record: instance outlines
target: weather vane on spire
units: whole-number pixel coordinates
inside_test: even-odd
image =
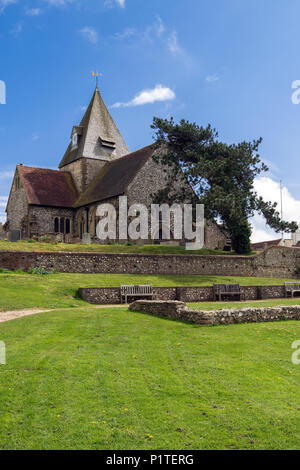
[[[92,77],[96,77],[96,87],[98,87],[98,83],[99,77],[103,76],[103,74],[101,74],[101,73],[92,71],[91,74],[92,72]]]

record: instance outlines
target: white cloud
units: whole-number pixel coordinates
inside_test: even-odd
[[[0,171],[0,179],[2,180],[9,179],[13,178],[14,174],[14,171],[4,170],[2,171]]]
[[[184,62],[186,66],[190,67],[194,63],[189,55],[185,50],[179,43],[177,32],[174,29],[169,35],[167,39],[167,46],[172,55],[178,59],[179,59]]]
[[[219,80],[220,80],[220,76],[216,74],[212,74],[214,75],[210,75],[206,76],[205,81],[206,79],[206,82],[210,83],[215,82]]]
[[[73,2],[77,0],[44,0],[51,6],[65,6],[70,3],[75,3]]]
[[[1,223],[5,223],[6,221],[6,216],[5,209],[7,204],[8,196],[0,196],[0,221]]]
[[[39,8],[33,8],[31,9],[27,9],[25,13],[26,13],[27,16],[39,16],[41,13],[41,9]]]
[[[17,37],[18,36],[20,35],[23,29],[23,24],[22,22],[18,22],[18,23],[14,25],[10,32],[10,34],[11,34]]]
[[[260,197],[261,195],[265,201],[277,202],[277,209],[280,213],[280,183],[268,177],[260,177],[255,180],[254,187]],[[258,242],[281,238],[281,234],[274,231],[267,226],[263,217],[256,214],[251,221],[253,228],[252,236],[251,238],[253,242]],[[294,198],[287,188],[288,187],[283,187],[283,219],[287,221],[295,221],[298,223],[300,220],[300,201]],[[284,238],[290,238],[290,234],[286,234]]]
[[[126,0],[106,0],[105,3],[106,6],[112,7],[114,4],[117,5],[122,8],[125,8]]]
[[[140,31],[133,27],[129,27],[125,28],[122,32],[115,33],[113,37],[116,39],[121,40],[127,39],[133,37],[137,37],[137,36],[143,40],[146,40],[151,42],[156,38],[160,38],[165,31],[165,27],[163,22],[160,16],[156,15],[156,20],[152,24],[147,26],[144,31]]]
[[[136,28],[128,27],[121,32],[118,32],[114,34],[114,38],[119,40],[123,40],[134,36],[138,36],[140,34]]]
[[[173,30],[168,39],[168,47],[172,54],[177,55],[182,55],[184,52],[180,45],[179,44],[177,34],[178,33],[174,30]]]
[[[80,32],[79,33],[89,41],[94,44],[98,42],[99,38],[97,31],[92,27],[89,27],[87,26],[78,31]]]
[[[125,103],[119,102],[111,106],[114,108],[127,107],[138,106],[146,104],[150,104],[155,102],[159,102],[171,100],[175,99],[176,95],[171,89],[160,84],[158,84],[152,89],[147,89],[140,92],[130,101]]]
[[[32,136],[32,140],[35,141],[39,140],[40,138],[39,134],[37,133],[33,133]]]
[[[8,6],[12,4],[14,4],[18,2],[18,0],[0,0],[0,13],[2,13],[5,9]]]

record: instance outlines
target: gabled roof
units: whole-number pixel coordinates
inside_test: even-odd
[[[110,160],[114,158],[121,157],[129,153],[127,146],[104,103],[98,88],[96,87],[94,94],[83,118],[79,126],[75,126],[75,130],[79,127],[80,129],[78,147],[72,150],[72,144],[70,143],[59,165],[60,168],[81,158],[86,158]],[[104,143],[109,142],[108,146]]]
[[[282,239],[281,238],[279,239],[266,241],[254,243],[251,244],[252,249],[255,250],[262,250],[269,247],[274,246],[278,246]]]
[[[71,174],[67,172],[54,170],[30,167],[19,165],[18,164],[17,169],[28,200],[28,204],[47,206],[72,208],[78,196],[76,188]]]
[[[148,159],[153,156],[154,150],[153,144],[123,157],[112,161],[106,164],[86,190],[75,203],[75,207],[79,207],[93,203],[98,201],[102,201],[109,198],[123,194],[129,184]]]

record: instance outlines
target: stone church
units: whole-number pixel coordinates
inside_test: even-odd
[[[151,145],[130,153],[100,94],[97,86],[90,103],[80,124],[72,129],[70,142],[57,170],[29,167],[22,164],[17,165],[14,176],[6,210],[7,214],[7,221],[4,228],[12,241],[20,239],[40,239],[44,237],[53,240],[69,242],[78,242],[83,239],[96,243],[100,242],[96,235],[97,216],[96,210],[99,203],[108,202],[116,206],[119,196],[124,195],[128,197],[128,206],[137,203],[145,204],[148,208],[152,202],[152,195],[165,187],[167,175],[162,168],[152,157],[155,151]],[[205,222],[205,247],[213,249],[223,249],[226,243],[226,235],[214,221]],[[143,243],[154,243],[149,239]],[[163,240],[163,229],[160,236]]]

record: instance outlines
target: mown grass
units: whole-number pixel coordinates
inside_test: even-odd
[[[300,305],[300,297],[292,299],[278,299],[270,300],[233,302],[206,302],[188,303],[188,307],[189,306],[194,309],[207,310],[233,309],[248,308],[253,307],[257,308],[261,307],[265,308],[266,307],[285,306],[294,305]]]
[[[0,366],[0,449],[203,449],[298,449],[300,444],[300,429],[299,425],[300,403],[299,393],[300,367],[291,364],[292,341],[300,338],[300,322],[288,322],[202,327],[129,312],[124,308],[111,309],[83,308],[40,314],[0,324],[0,339],[6,342],[8,364]]]
[[[19,272],[4,272],[0,274],[0,310],[4,311],[9,310],[29,308],[33,307],[48,308],[57,308],[76,307],[86,305],[84,301],[77,296],[78,287],[120,286],[120,284],[151,284],[154,286],[191,286],[204,285],[208,286],[217,283],[238,283],[242,285],[270,285],[283,284],[286,279],[256,278],[221,276],[203,276],[193,275],[189,276],[175,275],[103,274],[67,274],[61,273],[46,275],[30,274]]]
[[[55,243],[47,243],[31,241],[27,241],[11,242],[3,240],[0,240],[0,251],[18,251],[41,252],[88,252],[111,253],[129,253],[152,254],[172,254],[193,255],[197,254],[206,255],[233,255],[236,253],[227,251],[217,250],[202,249],[200,250],[186,250],[184,246],[154,245],[147,245],[141,246],[121,244],[100,245],[94,244],[77,244]]]

